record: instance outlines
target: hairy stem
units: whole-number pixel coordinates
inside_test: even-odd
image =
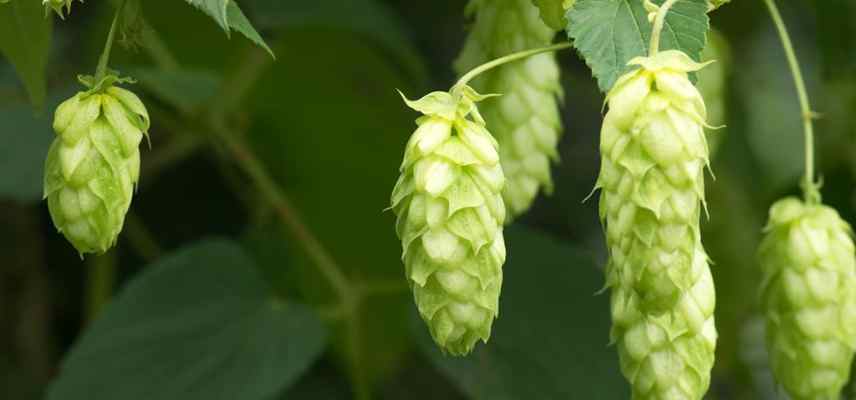
[[[664,4],[660,6],[655,18],[652,29],[649,52],[649,57],[657,54],[659,50],[661,33],[668,11],[677,0],[667,0]]]
[[[526,58],[538,54],[566,49],[571,47],[571,43],[563,43],[545,47],[516,52],[488,62],[474,68],[462,76],[453,87],[453,90],[463,86],[480,74],[489,70],[507,63]]]
[[[813,122],[814,114],[811,109],[803,76],[788,32],[774,0],[764,0],[779,34],[797,91],[801,112],[804,134],[805,168],[805,174],[802,186],[806,202],[813,203],[820,203],[819,187],[814,178],[814,139]]]
[[[115,37],[115,33],[118,23],[120,17],[125,4],[127,0],[123,0],[118,7],[112,21],[104,49],[100,57],[96,69],[94,83],[101,81],[106,75],[109,61]]]

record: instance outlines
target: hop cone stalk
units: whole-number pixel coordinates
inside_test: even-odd
[[[558,103],[562,93],[557,62],[553,53],[542,53],[517,62],[506,64],[483,74],[474,84],[475,89],[489,93],[503,93],[501,97],[485,104],[480,108],[489,127],[499,142],[500,160],[508,182],[502,194],[509,211],[509,221],[529,208],[540,190],[550,193],[553,187],[550,171],[550,162],[559,160],[556,147],[562,132]],[[550,44],[556,32],[540,20],[538,9],[528,0],[476,0],[469,5],[475,13],[475,23],[455,66],[460,73],[485,62],[515,52]]]
[[[407,144],[400,177],[392,193],[391,206],[397,216],[396,231],[402,242],[405,270],[420,314],[427,324],[435,341],[445,352],[455,355],[464,355],[470,352],[479,339],[485,342],[489,339],[492,323],[498,314],[498,302],[502,280],[502,267],[506,255],[502,229],[505,216],[505,208],[500,194],[505,181],[497,152],[497,144],[485,127],[474,103],[484,98],[467,87],[457,91],[432,93],[416,101],[406,101],[409,106],[425,115],[417,120],[418,127]]]
[[[837,400],[849,376],[851,363],[856,345],[856,260],[850,227],[834,209],[820,204],[807,204],[795,198],[786,198],[775,203],[770,210],[769,220],[759,253],[764,278],[762,288],[762,305],[766,319],[767,345],[774,374],[794,400]]]
[[[604,120],[601,135],[602,165],[597,187],[601,189],[600,214],[604,223],[610,258],[607,267],[607,286],[611,288],[612,340],[617,345],[622,372],[632,385],[633,399],[701,399],[709,386],[709,373],[713,364],[716,335],[713,316],[715,295],[707,257],[700,240],[699,219],[704,199],[704,169],[708,162],[708,152],[703,129],[706,112],[703,99],[687,77],[687,73],[702,68],[683,53],[672,50],[661,52],[651,57],[637,57],[629,63],[640,67],[622,76],[608,94],[609,111]]]
[[[49,150],[45,166],[44,193],[55,226],[81,254],[104,252],[114,244],[123,226],[124,218],[129,208],[135,185],[139,179],[140,163],[139,145],[150,124],[147,112],[139,98],[129,91],[113,85],[108,81],[87,92],[80,92],[60,105],[56,110],[53,127],[57,135]]]

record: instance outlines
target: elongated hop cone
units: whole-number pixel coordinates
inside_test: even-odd
[[[140,164],[139,144],[151,124],[143,103],[133,93],[113,85],[99,90],[79,93],[64,102],[57,108],[53,126],[57,136],[50,148],[45,165],[44,192],[54,224],[80,253],[101,253],[113,246],[123,226],[124,218],[129,208],[135,186],[139,178]]]
[[[807,204],[795,198],[786,198],[775,203],[771,208],[765,236],[761,244],[759,254],[763,273],[762,304],[766,319],[767,344],[774,375],[794,400],[817,400],[838,399],[842,388],[848,379],[856,342],[856,261],[850,227],[832,208],[819,204]]]
[[[550,169],[551,161],[558,161],[557,145],[563,130],[557,104],[562,95],[558,65],[555,54],[551,52],[533,56],[523,60],[503,65],[483,74],[473,84],[477,90],[489,93],[503,93],[500,97],[482,105],[481,109],[488,126],[499,142],[500,159],[507,181],[503,196],[509,212],[509,221],[529,209],[540,190],[551,193],[553,188]],[[538,10],[530,0],[473,1],[470,6],[475,13],[475,22],[464,47],[455,64],[457,71],[463,73],[478,65],[515,52],[549,45],[556,32],[541,21]]]
[[[502,268],[506,255],[502,229],[505,216],[505,208],[500,194],[504,184],[496,143],[485,127],[473,103],[483,97],[466,88],[462,94],[435,92],[407,104],[425,115],[417,120],[418,126],[407,145],[399,179],[392,193],[391,206],[397,216],[396,231],[402,242],[405,270],[420,314],[427,324],[435,341],[445,352],[455,355],[464,355],[470,352],[479,339],[485,342],[489,339],[492,323],[498,314],[498,303],[502,280]]]
[[[634,399],[701,399],[708,387],[710,370],[713,364],[716,335],[713,317],[715,294],[707,258],[700,239],[699,219],[704,199],[704,171],[708,156],[703,127],[706,112],[703,99],[687,77],[687,73],[702,68],[683,53],[676,51],[663,51],[654,56],[636,58],[630,62],[639,68],[621,77],[608,95],[609,111],[605,117],[601,133],[602,165],[597,187],[601,189],[600,214],[604,223],[610,258],[607,267],[607,285],[611,288],[612,340],[617,345],[622,371],[631,384]]]

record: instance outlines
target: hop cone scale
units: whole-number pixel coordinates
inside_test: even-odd
[[[129,209],[135,185],[139,179],[140,163],[139,145],[150,124],[146,109],[137,96],[106,81],[93,90],[79,93],[62,103],[56,110],[53,127],[57,135],[49,150],[45,166],[44,192],[54,224],[80,253],[101,253],[113,246],[122,228],[125,215]]]
[[[562,132],[558,103],[562,95],[559,67],[554,53],[542,53],[517,62],[506,64],[485,73],[473,83],[476,89],[488,93],[502,93],[502,96],[481,106],[481,112],[499,143],[500,159],[508,183],[502,193],[508,208],[510,220],[528,210],[540,190],[550,193],[553,187],[549,163],[559,160],[556,148]],[[556,32],[544,24],[531,0],[475,0],[469,6],[475,14],[475,21],[464,47],[455,64],[457,71],[462,73],[482,63],[519,51],[550,45]]]
[[[498,302],[502,280],[502,266],[506,256],[502,229],[505,216],[505,208],[500,194],[505,181],[497,152],[497,144],[485,127],[474,103],[484,98],[465,86],[461,91],[431,93],[416,101],[406,101],[410,107],[425,114],[417,120],[418,127],[407,144],[400,177],[392,193],[391,206],[397,216],[396,231],[402,242],[405,271],[421,316],[427,324],[435,341],[445,352],[455,355],[463,355],[470,352],[479,339],[485,342],[489,339],[492,323],[498,314]]]
[[[775,203],[771,208],[765,236],[761,244],[759,254],[764,278],[762,288],[762,305],[766,319],[767,345],[774,374],[794,400],[837,400],[849,376],[851,363],[856,345],[856,261],[850,227],[832,208],[819,204],[807,204],[795,198],[786,198]]]
[[[622,372],[632,385],[633,399],[701,399],[709,386],[709,373],[713,364],[716,335],[713,317],[715,294],[706,254],[702,246],[699,230],[699,219],[704,199],[704,169],[708,161],[708,151],[704,134],[705,107],[703,99],[687,78],[687,73],[702,68],[682,52],[664,51],[650,57],[638,57],[629,63],[640,67],[622,76],[608,94],[609,111],[605,117],[601,133],[602,164],[597,186],[601,190],[600,213],[604,223],[610,258],[607,267],[607,286],[611,288],[612,341],[617,345]]]

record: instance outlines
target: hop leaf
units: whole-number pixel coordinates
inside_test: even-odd
[[[597,187],[601,189],[600,206],[610,257],[607,267],[607,284],[611,289],[612,341],[617,344],[623,373],[632,385],[633,399],[701,399],[708,387],[717,334],[714,325],[715,293],[706,255],[702,246],[699,230],[699,216],[704,201],[703,170],[707,162],[708,153],[702,126],[706,113],[702,97],[688,79],[687,73],[702,68],[682,52],[670,50],[648,57],[638,57],[630,62],[639,68],[620,77],[608,95],[609,111],[605,117],[601,133],[602,165]]]
[[[468,354],[479,339],[485,342],[489,339],[492,323],[498,313],[498,302],[502,280],[502,266],[506,256],[502,228],[505,216],[505,208],[500,194],[504,184],[496,142],[482,123],[474,103],[484,98],[468,87],[450,92],[435,92],[415,101],[406,101],[410,107],[424,114],[417,122],[418,127],[407,144],[400,177],[392,193],[391,206],[397,216],[396,231],[402,242],[405,270],[420,314],[428,325],[433,338],[444,351],[454,355]]]
[[[769,220],[759,253],[761,266],[764,276],[762,290],[762,305],[766,318],[767,342],[772,368],[777,379],[795,400],[812,399],[837,399],[849,376],[851,363],[856,345],[856,261],[850,227],[834,209],[820,204],[806,204],[795,198],[786,198],[775,203],[770,210]]]
[[[553,187],[549,164],[558,160],[556,147],[562,132],[558,103],[562,93],[559,77],[559,69],[554,53],[544,53],[516,62],[504,65],[483,74],[473,85],[480,91],[503,94],[497,99],[481,106],[488,127],[495,134],[499,144],[501,163],[508,182],[502,194],[511,218],[528,210],[540,190],[550,193]],[[530,0],[493,0],[474,2],[472,10],[476,12],[475,23],[455,66],[460,74],[480,64],[511,53],[550,44],[556,32],[542,22]]]
[[[45,165],[44,192],[54,224],[81,254],[104,252],[114,244],[122,228],[125,215],[129,209],[135,185],[139,179],[140,163],[139,145],[150,124],[148,114],[142,102],[131,92],[107,83],[115,81],[116,77],[108,77],[92,90],[79,93],[62,103],[56,110],[53,126],[57,136],[50,148]]]

